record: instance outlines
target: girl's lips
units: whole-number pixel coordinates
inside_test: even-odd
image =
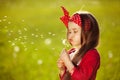
[[[73,40],[71,39],[69,39],[69,42],[73,42]]]

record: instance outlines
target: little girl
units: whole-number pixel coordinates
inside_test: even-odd
[[[67,29],[67,38],[72,47],[68,52],[66,49],[63,49],[58,60],[57,64],[60,71],[60,80],[95,80],[97,72],[98,68],[99,70],[100,62],[100,57],[98,51],[96,49],[97,44],[98,46],[99,36],[99,31],[98,24],[96,20],[90,13],[86,12],[77,12],[71,17],[70,18],[69,13],[63,6],[62,9],[65,15],[60,18],[65,25]]]

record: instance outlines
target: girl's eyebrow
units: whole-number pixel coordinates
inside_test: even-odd
[[[72,30],[77,30],[77,28],[73,28]]]
[[[68,31],[75,30],[77,30],[77,28],[71,28],[73,29],[68,29]]]

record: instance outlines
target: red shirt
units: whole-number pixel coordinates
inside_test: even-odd
[[[71,74],[71,79],[74,80],[95,80],[97,72],[98,68],[99,70],[100,62],[100,58],[99,54],[96,49],[92,49],[88,51],[87,52],[82,59],[80,63],[77,67],[76,66],[72,75]],[[60,77],[61,80],[62,80],[62,79],[64,75]]]

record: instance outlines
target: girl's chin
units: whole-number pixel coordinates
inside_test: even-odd
[[[77,48],[81,47],[79,46],[81,45],[72,44],[71,43],[72,47]]]

